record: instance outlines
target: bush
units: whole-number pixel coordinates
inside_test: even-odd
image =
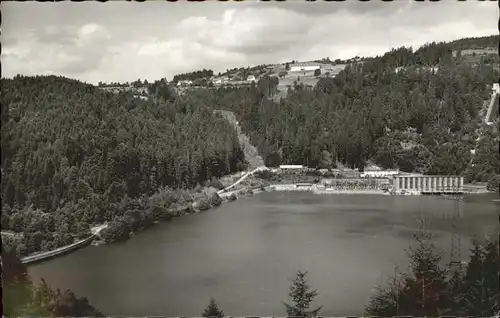
[[[320,69],[316,69],[314,72],[314,76],[320,76],[321,74],[321,70]]]
[[[195,204],[196,208],[197,208],[201,211],[204,211],[210,209],[211,206],[209,200],[205,198],[203,199],[202,199]]]
[[[265,180],[269,180],[273,178],[275,174],[275,173],[271,172],[273,171],[267,170],[261,170],[263,171],[258,171],[254,173],[254,176],[257,178]]]
[[[215,207],[216,206],[220,206],[222,204],[222,200],[217,193],[214,193],[210,199],[210,204]]]
[[[208,184],[208,186],[210,186],[220,190],[223,189],[224,189],[224,185],[222,184],[220,180],[213,178],[212,179]]]
[[[237,198],[235,194],[233,193],[229,196],[228,197],[228,201],[233,201],[237,200]]]
[[[130,234],[130,229],[128,225],[126,224],[124,220],[118,220],[109,223],[107,228],[102,231],[100,235],[106,242],[113,242],[125,240],[129,238]]]
[[[150,212],[154,217],[154,219],[159,220],[164,220],[166,221],[171,220],[172,217],[168,210],[164,207],[162,206],[156,205],[150,208],[151,211]]]
[[[488,181],[487,186],[487,190],[490,191],[498,192],[500,183],[500,175],[496,175]]]

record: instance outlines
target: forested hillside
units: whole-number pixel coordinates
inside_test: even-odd
[[[495,175],[498,162],[498,136],[496,125],[485,126],[479,114],[490,96],[492,84],[498,80],[498,57],[480,56],[473,63],[452,56],[452,49],[459,45],[463,47],[471,41],[463,40],[457,44],[431,43],[413,52],[411,48],[399,48],[366,62],[350,65],[335,78],[322,78],[313,90],[297,84],[289,93],[287,97],[276,104],[262,97],[266,94],[258,85],[250,88],[224,88],[197,93],[206,95],[201,97],[216,108],[234,111],[242,126],[265,159],[267,164],[276,165],[281,163],[328,167],[337,160],[352,167],[362,167],[370,160],[386,168],[398,168],[408,172],[419,172],[431,174],[460,174],[466,176],[467,181],[487,181]],[[476,148],[476,154],[473,159],[470,152]],[[486,41],[479,39],[480,44]]]
[[[244,169],[244,156],[233,128],[222,116],[216,115],[200,101],[187,96],[171,98],[169,102],[145,101],[135,98],[129,93],[116,94],[105,92],[91,85],[61,77],[49,76],[25,77],[19,76],[12,79],[2,79],[2,218],[2,229],[25,233],[23,243],[18,245],[18,252],[22,255],[71,243],[78,236],[88,235],[89,225],[122,218],[134,220],[127,223],[140,226],[141,222],[150,222],[160,217],[167,203],[159,205],[145,199],[162,189],[190,188],[216,177]],[[173,196],[169,191],[162,190],[163,196]]]
[[[18,77],[2,80],[2,229],[24,233],[23,243],[16,243],[20,255],[64,245],[88,234],[90,225],[112,220],[122,222],[115,234],[120,237],[168,216],[167,208],[174,204],[189,201],[186,192],[172,190],[179,188],[193,188],[210,180],[245,168],[244,155],[233,127],[213,110],[233,110],[243,130],[258,149],[267,165],[296,164],[327,168],[339,163],[362,169],[369,160],[384,167],[431,174],[462,174],[468,181],[488,181],[498,177],[498,132],[495,125],[485,126],[480,115],[490,96],[492,83],[498,80],[498,56],[480,55],[466,58],[451,52],[469,48],[483,48],[498,40],[498,36],[426,45],[414,52],[410,47],[395,49],[382,56],[349,65],[334,78],[322,78],[312,90],[297,83],[278,104],[270,100],[278,88],[275,79],[264,76],[251,87],[188,90],[184,95],[177,94],[165,79],[148,84],[149,100],[140,100],[128,92],[114,94],[78,81],[56,76]]]

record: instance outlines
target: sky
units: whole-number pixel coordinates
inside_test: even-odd
[[[171,79],[175,74],[203,69],[212,69],[216,73],[230,68],[279,63],[293,60],[306,61],[328,57],[332,59],[380,55],[394,47],[409,46],[417,47],[428,42],[498,34],[498,7],[496,1],[466,1],[446,0],[424,3],[407,0],[361,2],[352,0],[341,2],[306,2],[295,0],[284,2],[231,1],[223,2],[209,1],[194,3],[180,0],[174,3],[161,1],[133,2],[112,1],[104,3],[90,1],[81,3],[65,1],[56,3],[26,2],[1,2],[2,75],[9,78],[17,74],[30,75],[61,75],[92,83],[116,81]]]

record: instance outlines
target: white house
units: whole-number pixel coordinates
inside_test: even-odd
[[[303,169],[304,167],[305,166],[299,165],[280,165],[279,169]]]
[[[494,90],[492,91],[497,93],[495,94],[500,94],[500,85],[498,83],[494,83],[493,86],[492,90]]]
[[[255,82],[256,80],[255,76],[254,75],[250,75],[247,77],[247,81],[250,82]]]
[[[177,85],[178,86],[185,86],[192,85],[193,83],[193,81],[189,80],[182,80],[178,82]]]
[[[290,65],[290,72],[299,72],[314,71],[321,68],[319,64],[313,63],[298,63]]]

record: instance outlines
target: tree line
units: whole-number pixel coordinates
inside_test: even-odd
[[[334,78],[321,78],[312,90],[298,83],[288,91],[288,95],[277,103],[270,101],[260,87],[230,88],[198,92],[212,107],[235,112],[244,130],[269,165],[290,164],[300,164],[315,168],[319,166],[329,157],[352,168],[362,168],[369,162],[373,162],[385,168],[399,168],[403,171],[430,174],[464,175],[467,182],[491,180],[496,174],[495,170],[498,165],[498,132],[495,125],[487,126],[480,115],[489,99],[492,85],[498,78],[499,74],[494,65],[483,59],[471,64],[452,56],[450,45],[443,43],[430,43],[415,51],[404,47],[393,50],[380,57],[356,64],[350,64]],[[471,154],[471,149],[476,149],[476,155]]]
[[[190,95],[168,97],[160,86],[158,94],[167,98],[152,98],[146,101],[135,98],[131,93],[109,93],[87,84],[61,77],[49,76],[26,77],[17,75],[14,79],[2,79],[2,128],[2,229],[22,234],[9,242],[17,245],[19,254],[24,255],[61,246],[88,235],[91,225],[119,219],[132,228],[147,226],[157,219],[166,219],[178,206],[193,201],[194,187],[209,185],[212,179],[245,169],[244,155],[233,127],[222,116],[213,113],[204,101]]]
[[[244,155],[233,127],[213,111],[218,109],[234,111],[242,128],[270,167],[282,164],[300,164],[312,167],[330,168],[339,163],[361,169],[370,160],[383,167],[430,174],[463,174],[467,181],[489,181],[493,187],[497,178],[499,133],[494,125],[485,126],[479,114],[490,95],[490,85],[498,79],[498,70],[484,58],[472,64],[451,55],[453,44],[431,43],[415,51],[404,47],[392,50],[382,56],[349,65],[334,78],[322,78],[312,90],[299,83],[289,89],[287,97],[275,103],[270,99],[277,94],[279,81],[276,77],[263,76],[256,84],[248,87],[189,91],[179,96],[165,79],[146,84],[151,98],[144,100],[137,99],[129,92],[113,94],[75,80],[55,76],[17,77],[2,80],[1,112],[2,154],[2,229],[24,234],[10,240],[8,244],[17,245],[19,256],[61,246],[88,235],[90,226],[107,221],[119,221],[115,234],[119,237],[129,229],[145,228],[157,220],[171,218],[182,205],[192,202],[197,192],[194,188],[212,183],[214,178],[245,169]],[[191,73],[207,75],[210,69]]]
[[[62,292],[58,289],[54,291],[43,279],[37,284],[33,282],[28,273],[26,266],[22,264],[14,251],[2,246],[2,293],[3,315],[9,317],[24,317],[28,316],[37,317],[105,317],[102,313],[93,307],[85,297],[77,297],[74,292],[68,289]]]
[[[500,312],[500,288],[498,279],[499,271],[498,265],[499,261],[498,240],[474,241],[469,261],[466,266],[443,266],[441,261],[443,256],[442,252],[434,246],[432,233],[425,231],[421,231],[414,234],[415,242],[407,251],[410,265],[408,272],[400,272],[390,278],[385,286],[378,286],[365,307],[365,313],[370,316],[383,317],[411,316],[422,317],[456,316],[491,317]],[[321,314],[322,306],[312,306],[319,293],[308,284],[306,271],[298,270],[289,289],[289,296],[292,303],[283,302],[284,310],[288,316],[297,317],[315,317]],[[224,312],[212,298],[209,304],[202,314],[203,317],[224,317]]]
[[[178,82],[184,80],[189,80],[193,81],[196,79],[209,78],[213,76],[213,70],[209,70],[203,69],[204,70],[191,72],[186,73],[178,74],[174,76],[172,81],[177,83]]]

